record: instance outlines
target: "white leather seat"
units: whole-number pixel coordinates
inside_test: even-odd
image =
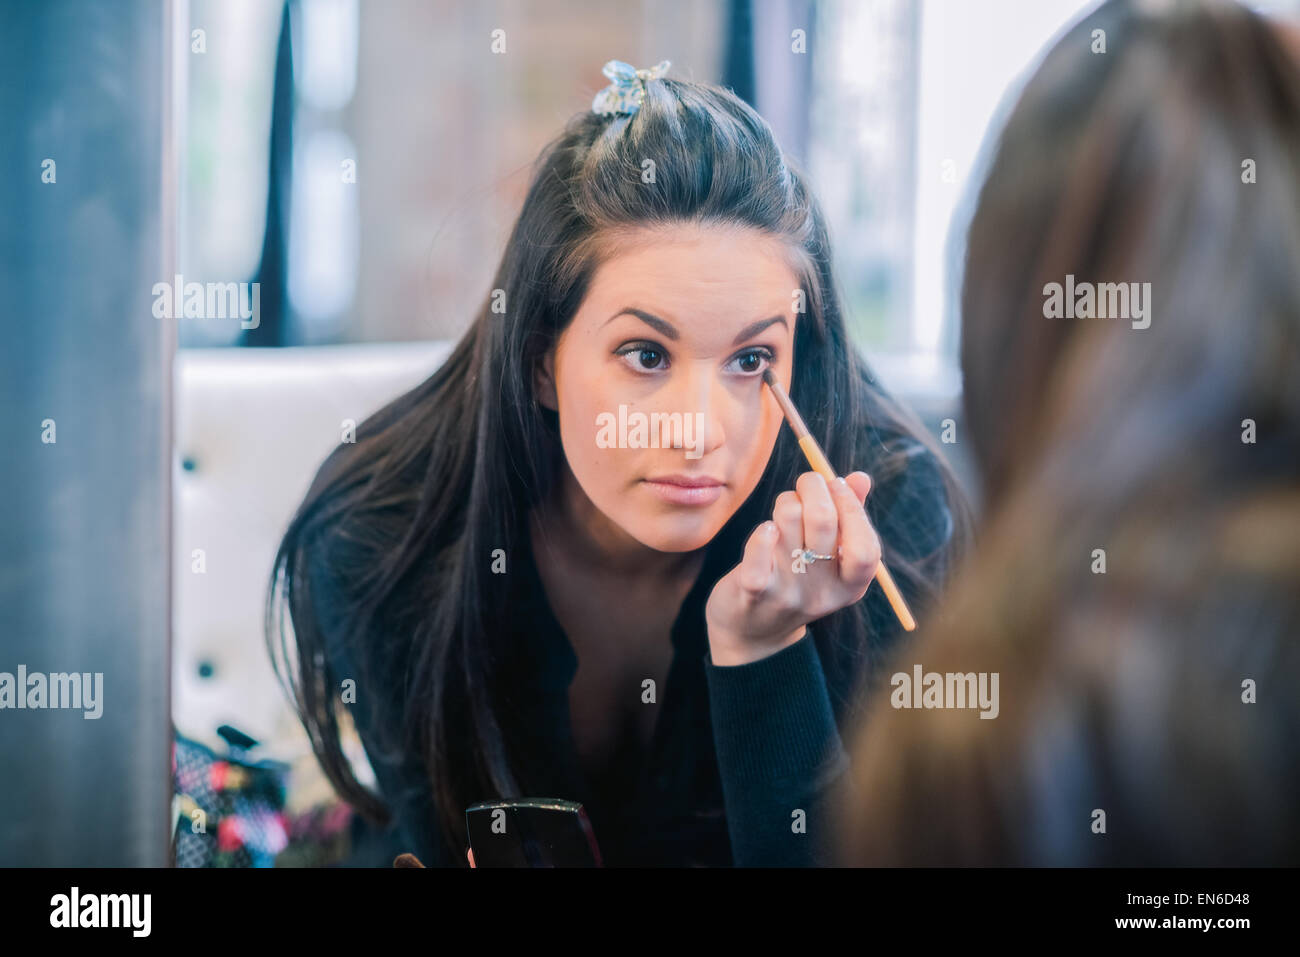
[[[293,767],[287,799],[290,810],[301,810],[333,795],[311,752],[308,740],[271,666],[264,642],[263,616],[272,561],[288,523],[324,458],[343,437],[343,420],[363,421],[369,414],[431,375],[451,351],[447,341],[264,349],[187,349],[178,353],[176,376],[172,701],[173,719],[179,732],[225,752],[216,728],[227,723],[262,743],[252,755],[288,762]],[[344,745],[363,784],[374,778],[356,735],[349,727]]]

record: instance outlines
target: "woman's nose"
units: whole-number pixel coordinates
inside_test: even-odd
[[[665,424],[670,435],[665,436],[664,447],[684,447],[689,458],[700,458],[722,445],[725,441],[724,417],[733,398],[714,373],[701,370],[683,374],[674,392],[672,412],[680,412],[680,429],[676,420]]]

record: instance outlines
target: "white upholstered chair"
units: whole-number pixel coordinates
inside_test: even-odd
[[[287,808],[296,812],[333,796],[314,759],[305,734],[275,676],[263,640],[263,613],[272,561],[284,531],[320,464],[342,437],[344,419],[357,422],[432,374],[451,350],[446,341],[263,349],[182,349],[177,358],[174,489],[172,712],[179,733],[225,751],[216,728],[227,724],[261,742],[250,756],[285,761],[292,766]],[[362,782],[374,779],[354,731],[349,731],[344,745]]]

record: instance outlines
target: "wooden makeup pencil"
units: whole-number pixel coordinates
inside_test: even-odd
[[[816,442],[791,400],[769,369],[764,372],[762,377],[776,399],[788,423],[795,434],[799,445],[811,467],[829,483],[835,482],[836,476],[823,452]],[[894,612],[906,631],[913,631],[917,625],[902,595],[882,559],[878,564],[875,577],[879,582]]]

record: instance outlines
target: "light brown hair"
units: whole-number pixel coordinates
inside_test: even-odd
[[[1064,34],[1027,85],[1003,131],[970,228],[961,308],[966,430],[986,492],[986,523],[943,613],[896,659],[896,670],[1000,674],[1000,714],[987,721],[968,709],[895,709],[886,683],[874,690],[871,711],[851,743],[853,788],[842,804],[843,862],[855,864],[1247,864],[1300,862],[1300,377],[1300,70],[1269,23],[1240,5],[1187,0],[1153,14],[1130,2],[1107,2]],[[1151,282],[1151,326],[1113,319],[1045,317],[1045,287],[1071,274],[1080,282]],[[1096,29],[1105,30],[1106,53],[1091,50]]]

